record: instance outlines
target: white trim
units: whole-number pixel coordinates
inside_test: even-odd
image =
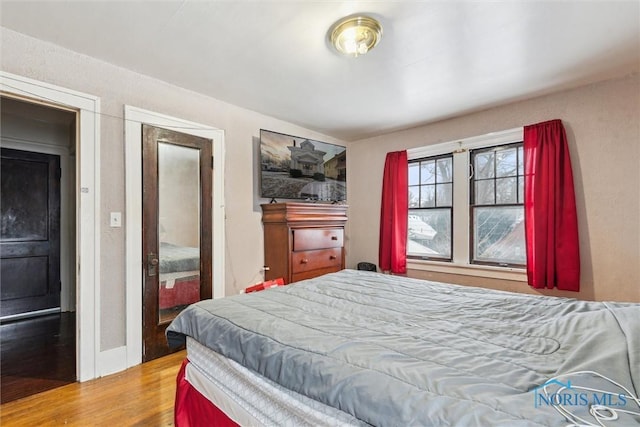
[[[225,288],[225,273],[224,192],[224,131],[212,127],[125,105],[124,109],[125,127],[126,215],[125,219],[126,235],[126,312],[127,316],[126,333],[127,353],[126,358],[128,367],[140,364],[142,360],[142,292],[143,288],[142,253],[142,180],[141,169],[142,161],[141,138],[142,133],[141,124],[145,123],[180,132],[212,139],[214,159],[212,212],[213,218],[213,278],[212,290],[214,298],[224,297]]]
[[[473,264],[465,264],[442,262],[425,260],[407,259],[407,269],[429,271],[442,273],[463,275],[515,281],[527,282],[526,270],[518,268],[499,267]]]
[[[453,230],[457,230],[453,234],[453,252],[452,263],[469,268],[474,265],[469,263],[469,245],[471,234],[470,230],[469,199],[470,195],[469,180],[470,173],[469,168],[470,154],[467,149],[462,152],[454,155],[453,164],[454,171],[453,172],[454,181],[453,186]],[[455,183],[463,183],[458,185]],[[463,208],[455,208],[461,206]]]
[[[445,273],[466,275],[527,282],[526,269],[471,264],[469,251],[470,233],[469,202],[470,150],[523,141],[523,126],[503,131],[420,147],[406,150],[409,160],[446,154],[453,154],[453,237],[453,253],[451,262],[424,260],[407,258],[407,268],[412,269],[433,271]]]
[[[70,194],[71,184],[71,180],[75,181],[75,176],[72,176],[69,149],[65,147],[30,141],[28,142],[10,137],[2,137],[1,147],[21,150],[38,153],[57,155],[60,157],[61,178],[60,187],[61,192],[60,195],[61,206],[60,219],[60,266],[61,298],[59,312],[76,311],[75,302],[73,299],[76,291],[71,289],[71,284],[75,285],[73,267],[75,260],[71,260],[71,223],[76,221],[71,221],[71,216],[75,217],[75,212],[71,212],[72,207],[71,198],[75,194]]]
[[[98,353],[98,364],[99,368],[96,376],[101,377],[122,371],[127,369],[126,362],[127,346],[122,346]]]
[[[514,142],[518,142],[523,140],[523,127],[519,127],[503,131],[495,132],[479,136],[470,137],[457,140],[419,147],[413,148],[407,150],[408,159],[410,160],[444,154],[452,153],[458,150],[467,150],[506,144]]]
[[[78,111],[77,129],[76,214],[77,294],[76,336],[77,340],[77,377],[80,382],[95,378],[96,374],[96,355],[99,351],[100,335],[100,204],[100,98],[72,90],[1,71],[0,72],[0,90],[8,94],[23,97],[40,102],[59,105]]]

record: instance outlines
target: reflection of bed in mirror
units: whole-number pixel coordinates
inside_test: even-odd
[[[187,305],[199,301],[200,297],[200,249],[196,247],[187,247],[161,241],[160,248],[159,306],[161,319],[166,316],[170,320],[176,312]]]

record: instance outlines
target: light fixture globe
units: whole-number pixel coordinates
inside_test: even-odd
[[[356,57],[365,54],[378,44],[382,35],[382,27],[380,23],[373,18],[365,16],[356,16],[352,17],[347,17],[340,20],[333,25],[330,30],[330,41],[337,51],[345,55]]]

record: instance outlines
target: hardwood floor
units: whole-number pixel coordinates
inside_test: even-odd
[[[76,350],[75,327],[75,313],[61,313],[6,323],[0,325],[0,403],[4,403],[74,382],[76,381]]]
[[[55,426],[60,425],[85,426],[172,426],[176,375],[187,352],[183,350],[113,375],[82,383],[74,383],[5,404],[0,406],[0,426]]]

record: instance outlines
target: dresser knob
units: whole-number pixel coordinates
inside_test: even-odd
[[[332,237],[331,235],[331,240],[337,241],[338,239],[338,237],[334,235]]]
[[[304,258],[306,259],[303,259],[299,262],[302,264],[306,264],[308,263],[308,259]]]
[[[335,260],[336,258],[336,256],[332,255],[330,255],[329,259],[331,260]]]

